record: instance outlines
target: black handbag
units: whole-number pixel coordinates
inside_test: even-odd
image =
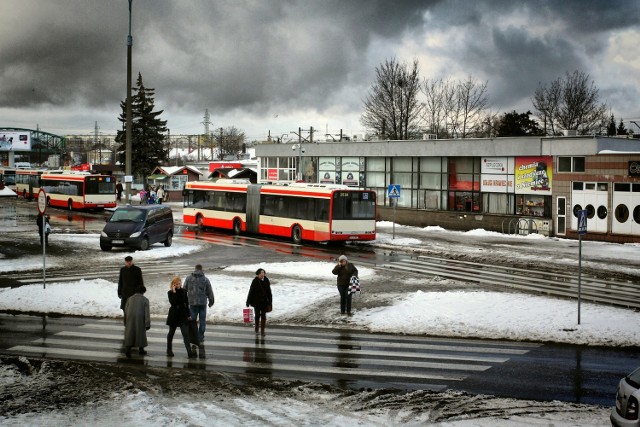
[[[189,338],[190,343],[195,345],[199,345],[198,332],[198,325],[196,320],[189,320],[188,322]]]

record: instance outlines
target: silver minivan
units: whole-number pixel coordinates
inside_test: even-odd
[[[618,427],[636,427],[640,426],[639,413],[640,389],[640,367],[620,380],[617,391],[616,398],[616,406],[611,410],[610,420],[612,425]]]
[[[108,251],[115,247],[131,247],[146,250],[154,243],[162,242],[167,247],[171,246],[174,229],[174,222],[171,207],[160,205],[148,205],[134,206],[128,205],[123,207],[118,207],[107,221],[100,237],[100,246],[103,251]]]

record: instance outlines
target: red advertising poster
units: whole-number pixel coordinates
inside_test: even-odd
[[[552,183],[552,156],[530,156],[528,157],[516,157],[515,162],[515,194],[528,194],[551,195]]]
[[[267,169],[267,180],[270,181],[277,181],[278,179],[278,170],[275,168],[271,168]]]

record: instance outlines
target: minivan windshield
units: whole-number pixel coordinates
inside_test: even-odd
[[[637,369],[627,376],[627,380],[629,384],[637,388],[640,388],[640,368]]]
[[[134,209],[129,209],[125,208],[123,209],[117,209],[114,213],[109,220],[109,222],[143,222],[145,218],[145,212],[140,210]]]

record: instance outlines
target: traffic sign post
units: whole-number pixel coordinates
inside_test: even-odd
[[[43,288],[46,289],[46,239],[46,215],[47,199],[45,190],[41,188],[38,194],[38,211],[40,216],[41,224],[42,229],[41,240],[43,251]]]
[[[582,236],[587,233],[587,210],[578,210],[578,224],[579,246],[579,258],[578,281],[578,326],[581,322],[581,268]]]
[[[393,217],[393,230],[392,239],[395,239],[395,232],[396,212],[396,208],[398,200],[400,197],[401,189],[400,185],[390,184],[388,187],[387,197],[391,200],[395,200],[394,204]]]

